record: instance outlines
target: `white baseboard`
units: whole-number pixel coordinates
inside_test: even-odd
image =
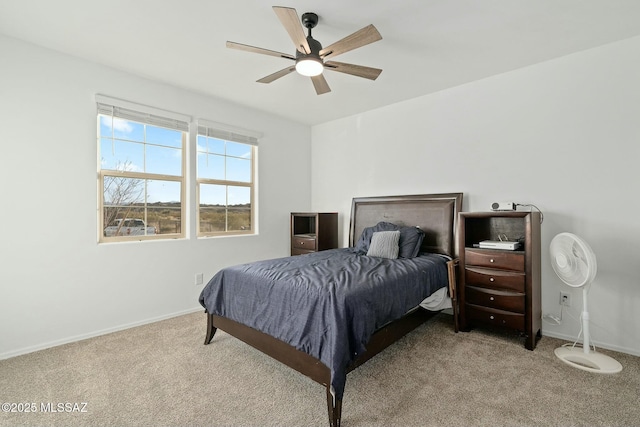
[[[628,354],[635,356],[640,356],[640,351],[635,350],[615,345],[604,343],[599,342],[595,342],[591,339],[591,343],[597,347],[618,352]],[[576,341],[576,337],[547,331],[543,331],[541,335],[564,340],[572,343]],[[577,342],[582,343],[582,341],[580,340]]]
[[[199,307],[168,314],[135,322],[84,334],[74,336],[41,344],[3,353],[0,354],[0,360],[6,359],[61,345],[66,344],[115,332],[160,321],[179,316],[194,313],[200,311],[205,312],[202,306],[197,306]]]

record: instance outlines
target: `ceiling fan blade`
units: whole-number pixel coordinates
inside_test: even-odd
[[[295,60],[295,57],[289,54],[284,53],[270,50],[247,45],[229,41],[226,42],[226,47],[229,48],[241,50],[256,53],[272,56],[285,58],[288,59]]]
[[[338,55],[352,50],[377,41],[381,40],[382,37],[374,25],[369,25],[342,39],[321,50],[319,54],[322,58],[330,56],[333,58]]]
[[[295,71],[295,66],[291,66],[281,70],[262,78],[262,79],[257,80],[257,82],[264,83],[270,83],[284,76],[289,74],[294,71]]]
[[[314,85],[317,95],[320,95],[331,91],[325,78],[323,74],[321,74],[317,76],[312,76],[311,79]]]
[[[326,69],[344,73],[372,80],[376,80],[382,71],[381,69],[363,66],[352,64],[333,61],[328,61],[324,64]]]
[[[308,43],[299,17],[295,9],[285,7],[273,6],[273,9],[295,45],[297,50],[303,53],[312,53]]]

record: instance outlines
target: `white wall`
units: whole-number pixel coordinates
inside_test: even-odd
[[[1,256],[0,281],[0,359],[69,341],[199,309],[197,298],[202,286],[194,286],[194,274],[204,272],[205,282],[222,267],[247,261],[289,255],[289,212],[309,210],[311,201],[309,168],[311,128],[236,105],[147,80],[5,37],[0,36],[0,191]],[[263,132],[259,150],[259,236],[180,240],[97,245],[96,114],[94,96],[96,92],[167,110]],[[190,219],[196,218],[192,209]]]
[[[548,244],[557,233],[567,231],[580,235],[590,243],[598,258],[598,277],[590,292],[591,335],[594,343],[640,356],[640,223],[636,217],[640,209],[638,161],[640,154],[640,37],[626,40],[347,118],[315,126],[312,130],[312,209],[340,211],[342,243],[347,244],[350,198],[357,196],[434,193],[464,191],[464,211],[486,211],[493,200],[536,204],[544,213],[542,232],[542,276],[543,312],[560,315],[559,291],[572,293],[573,305],[560,327],[543,323],[543,334],[574,340],[580,330],[581,291],[569,288],[556,277],[549,262]]]

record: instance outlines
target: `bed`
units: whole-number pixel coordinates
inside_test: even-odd
[[[223,269],[212,278],[201,293],[200,302],[205,309],[207,320],[205,345],[210,343],[218,329],[222,330],[309,377],[325,387],[330,426],[340,426],[342,403],[347,373],[368,360],[437,313],[423,309],[419,305],[437,293],[448,293],[457,320],[457,302],[455,297],[456,243],[454,236],[457,218],[462,202],[462,193],[421,195],[354,198],[352,202],[348,248],[335,249],[303,255],[256,262]],[[380,249],[379,243],[386,239],[395,239],[398,259]]]

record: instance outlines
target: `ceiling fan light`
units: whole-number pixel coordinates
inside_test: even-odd
[[[321,75],[324,67],[321,61],[315,58],[309,57],[297,59],[295,67],[297,72],[302,75],[311,77]]]

